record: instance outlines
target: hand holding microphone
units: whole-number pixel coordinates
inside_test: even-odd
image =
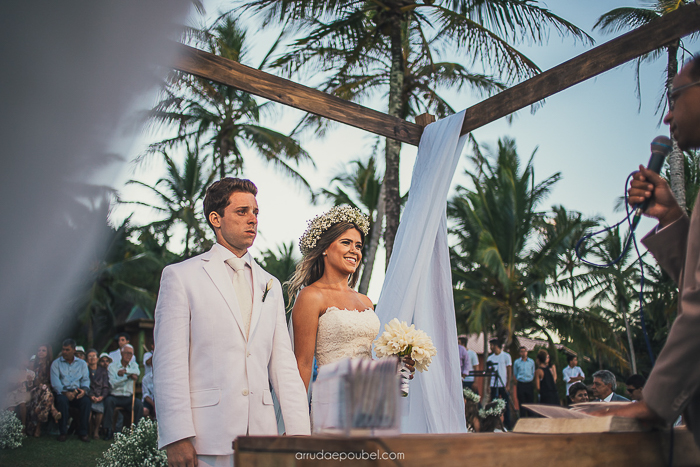
[[[652,141],[652,154],[647,167],[639,166],[640,170],[633,175],[628,192],[628,202],[635,210],[635,214],[632,229],[636,228],[642,214],[658,219],[660,227],[664,227],[682,216],[684,211],[678,204],[668,184],[659,174],[665,158],[672,151],[672,144],[670,139],[660,135]]]

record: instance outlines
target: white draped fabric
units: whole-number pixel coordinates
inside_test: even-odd
[[[417,374],[410,384],[410,390],[403,407],[402,433],[457,433],[466,432],[455,315],[447,237],[446,205],[449,188],[467,137],[459,137],[464,116],[462,112],[426,126],[421,139],[415,164],[408,199],[396,237],[391,258],[377,307],[377,315],[383,325],[396,318],[426,332],[432,339],[437,351],[427,372]]]

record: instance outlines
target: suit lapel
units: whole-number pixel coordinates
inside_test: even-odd
[[[261,315],[263,302],[262,301],[262,297],[265,286],[264,281],[265,278],[262,269],[251,256],[252,281],[253,285],[253,302],[251,314],[251,324],[249,338],[252,338]]]
[[[245,333],[242,327],[242,317],[231,279],[226,269],[227,267],[219,255],[213,247],[207,256],[202,257],[203,267],[205,271],[220,292],[227,304],[236,322],[241,333],[245,340]]]

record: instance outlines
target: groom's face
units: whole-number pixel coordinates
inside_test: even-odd
[[[216,212],[212,212],[209,218],[216,230],[217,242],[221,244],[233,252],[238,256],[242,256],[253,243],[257,234],[257,225],[258,207],[256,199],[252,193],[244,192],[233,192],[229,198],[229,205],[225,208],[223,216],[219,216]]]

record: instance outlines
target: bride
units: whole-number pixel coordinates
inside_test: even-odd
[[[369,232],[369,219],[357,209],[349,206],[336,206],[326,213],[313,219],[300,240],[300,247],[303,257],[288,284],[290,304],[296,296],[291,316],[294,351],[302,380],[308,390],[312,374],[314,355],[319,367],[319,373],[323,372],[323,366],[345,358],[361,357],[372,358],[372,342],[379,333],[380,321],[375,313],[371,299],[353,289],[358,279],[364,241]],[[415,362],[406,356],[405,360],[411,371]],[[316,413],[320,408],[312,396],[312,404]]]

